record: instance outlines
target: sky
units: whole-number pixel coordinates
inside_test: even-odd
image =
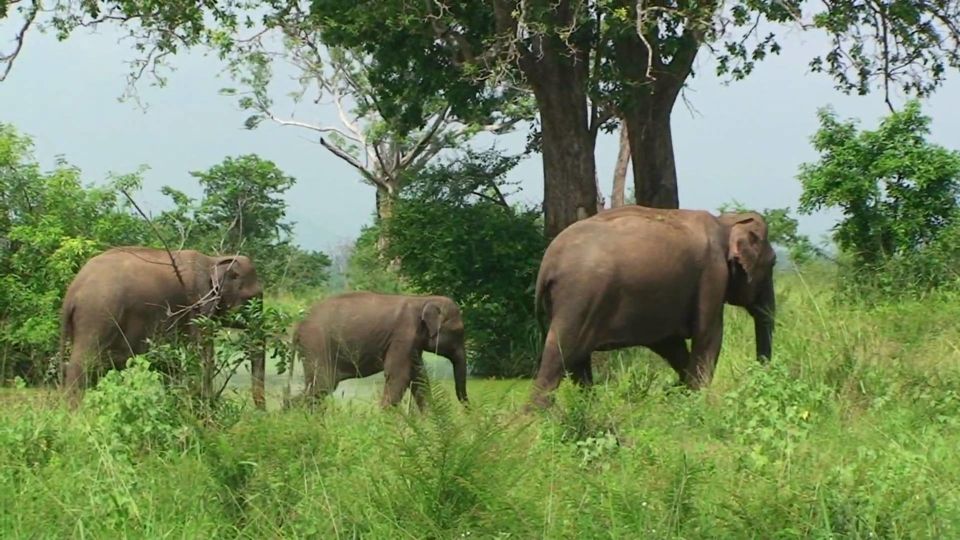
[[[229,156],[255,153],[274,162],[298,181],[286,196],[297,242],[307,249],[331,250],[353,239],[362,226],[370,222],[374,201],[374,188],[361,183],[355,171],[321,147],[314,133],[264,122],[256,131],[243,129],[244,113],[233,98],[220,95],[218,89],[235,85],[221,72],[222,64],[215,56],[194,52],[177,56],[166,87],[155,88],[142,83],[139,94],[146,108],[120,100],[133,51],[116,28],[104,27],[95,32],[78,32],[62,44],[52,36],[33,32],[7,80],[0,83],[0,122],[9,123],[34,138],[36,159],[51,168],[57,155],[80,168],[89,182],[103,181],[110,172],[132,172],[144,163],[150,167],[137,201],[150,213],[160,212],[167,206],[158,189],[166,184],[196,196],[201,190],[189,171],[205,170]],[[708,52],[702,49],[685,94],[694,111],[678,101],[672,118],[681,207],[712,210],[735,199],[752,208],[796,207],[801,188],[795,177],[800,164],[817,160],[809,140],[817,128],[816,109],[830,104],[841,118],[860,118],[864,128],[873,128],[888,111],[880,92],[863,97],[842,95],[827,75],[810,73],[806,65],[812,56],[825,50],[826,40],[820,35],[789,29],[780,31],[783,52],[760,63],[748,79],[726,84],[714,74],[714,64]],[[960,149],[960,107],[956,106],[960,77],[952,73],[943,87],[924,104],[924,112],[933,118],[931,140],[949,148]],[[512,171],[510,179],[522,181],[518,199],[539,204],[543,194],[541,156],[533,154]],[[596,147],[600,184],[608,200],[617,149],[617,133],[601,136]],[[336,122],[335,108],[308,103],[295,107],[288,101],[277,112],[295,114],[298,119],[327,124]],[[836,211],[800,217],[800,231],[819,241],[840,216]],[[500,148],[513,152],[523,150],[525,132],[496,138]],[[281,77],[275,85],[280,97],[295,86]],[[10,23],[0,24],[0,39],[13,36]]]

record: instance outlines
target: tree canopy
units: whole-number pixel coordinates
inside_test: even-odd
[[[844,215],[834,230],[834,237],[840,248],[852,254],[858,265],[872,266],[890,257],[919,250],[933,243],[960,218],[960,153],[929,142],[930,118],[922,114],[919,103],[913,100],[905,108],[886,117],[875,130],[859,130],[855,121],[838,119],[834,111],[826,107],[819,112],[820,128],[812,139],[814,147],[822,155],[817,162],[804,164],[798,177],[803,187],[800,210],[808,213],[825,208],[839,208]]]
[[[800,0],[736,0],[730,5],[712,0],[645,1],[641,0],[478,0],[409,2],[405,0],[205,0],[201,2],[172,2],[153,0],[61,0],[43,7],[38,0],[4,0],[0,10],[8,18],[19,17],[13,49],[0,57],[4,71],[12,65],[31,25],[48,24],[63,38],[76,29],[107,23],[123,24],[134,39],[136,53],[131,82],[147,75],[163,77],[156,69],[165,58],[188,47],[205,46],[228,58],[266,32],[280,27],[286,36],[319,35],[323,45],[350,51],[363,63],[372,101],[383,120],[400,134],[424,128],[437,104],[462,123],[477,123],[493,117],[531,119],[523,96],[533,94],[537,111],[531,147],[543,153],[545,233],[550,238],[572,222],[596,212],[602,203],[598,193],[594,152],[597,134],[622,122],[627,128],[637,203],[652,206],[679,206],[670,117],[681,90],[694,74],[694,60],[703,48],[715,55],[718,75],[733,80],[746,77],[763,58],[782,50],[776,27],[795,27],[823,32],[830,38],[827,49],[811,53],[809,68],[830,75],[840,91],[865,93],[882,86],[888,101],[892,86],[917,96],[929,95],[942,83],[948,70],[960,67],[960,0],[860,0],[816,3]]]
[[[744,78],[766,56],[781,51],[777,35],[760,31],[774,23],[824,31],[831,37],[830,49],[813,54],[810,68],[830,74],[841,91],[866,93],[878,79],[887,90],[893,83],[921,96],[933,91],[942,81],[948,67],[960,67],[960,33],[955,22],[960,11],[958,1],[880,3],[868,1],[815,5],[797,0],[741,1],[728,5],[710,1],[646,2],[630,0],[480,1],[411,3],[395,0],[313,0],[313,15],[323,21],[324,41],[362,51],[372,59],[370,79],[383,101],[396,107],[389,116],[401,124],[415,118],[421,104],[440,94],[450,101],[453,112],[466,118],[487,108],[499,89],[519,86],[531,89],[539,109],[540,145],[544,157],[546,227],[549,235],[594,210],[590,202],[597,199],[593,151],[598,130],[610,128],[618,116],[627,124],[638,204],[676,208],[678,202],[669,115],[692,70],[695,56],[704,46],[716,56],[718,74],[733,79]]]

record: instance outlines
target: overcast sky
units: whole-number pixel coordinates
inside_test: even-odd
[[[165,208],[158,190],[165,183],[194,195],[200,190],[188,171],[206,169],[228,156],[255,153],[273,161],[299,181],[287,196],[298,242],[306,248],[327,249],[353,238],[370,219],[374,199],[372,187],[359,183],[356,172],[318,145],[313,133],[266,123],[252,132],[241,127],[246,114],[238,109],[235,98],[218,95],[218,89],[233,84],[224,77],[217,78],[222,66],[216,58],[198,53],[180,56],[165,88],[142,87],[141,94],[148,107],[145,112],[132,103],[118,102],[132,50],[111,27],[92,34],[81,32],[60,44],[50,35],[32,34],[10,77],[0,84],[0,122],[10,123],[34,138],[37,158],[48,167],[59,154],[82,169],[88,181],[102,181],[108,172],[131,172],[142,164],[150,165],[141,199],[153,213]],[[734,198],[754,208],[796,206],[801,187],[795,178],[800,163],[816,159],[808,140],[817,128],[816,109],[830,103],[842,118],[857,117],[871,129],[887,111],[880,93],[864,97],[847,97],[837,92],[828,76],[808,73],[807,60],[825,47],[824,38],[794,30],[781,33],[784,52],[759,64],[751,78],[725,86],[713,73],[713,63],[705,50],[698,56],[697,77],[690,81],[686,96],[697,111],[691,112],[679,102],[672,117],[682,207],[712,209]],[[924,104],[924,112],[933,117],[933,140],[950,148],[960,148],[960,83],[953,73],[945,86]],[[511,175],[522,182],[524,199],[538,203],[542,196],[542,172],[539,154],[522,162]],[[617,146],[616,134],[601,136],[596,150],[601,185],[608,199]],[[801,230],[817,239],[833,225],[836,213],[801,217]],[[296,108],[298,118],[327,123],[335,121],[334,110],[309,104]],[[521,151],[525,133],[500,138],[499,146],[510,151]],[[0,37],[13,36],[9,23],[0,25]]]

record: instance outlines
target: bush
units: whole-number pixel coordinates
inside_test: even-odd
[[[467,332],[471,369],[476,374],[490,376],[529,375],[536,365],[539,344],[533,311],[533,293],[538,268],[545,246],[539,210],[508,203],[504,191],[507,185],[503,178],[519,159],[488,150],[483,152],[468,151],[465,156],[448,163],[431,167],[409,182],[394,204],[392,216],[386,221],[387,257],[400,259],[399,272],[416,292],[447,295],[455,299],[463,309]]]
[[[922,115],[918,101],[911,101],[904,109],[883,119],[878,129],[859,131],[854,121],[839,121],[830,109],[819,111],[821,127],[813,138],[814,147],[822,154],[818,163],[802,165],[799,178],[804,188],[799,211],[809,213],[828,208],[839,208],[844,215],[832,234],[845,256],[842,274],[853,291],[879,287],[885,293],[913,292],[937,287],[954,280],[959,244],[957,230],[960,213],[960,154],[926,141],[930,131],[930,118]]]
[[[381,228],[379,222],[369,226],[363,227],[349,256],[346,272],[346,288],[350,290],[379,292],[384,293],[406,293],[411,292],[410,287],[405,284],[401,275],[389,265],[380,252],[378,244],[381,233]]]
[[[148,235],[145,223],[133,214],[120,190],[133,191],[139,187],[140,179],[137,174],[113,177],[107,185],[99,187],[84,187],[79,170],[60,160],[52,172],[42,173],[31,153],[32,141],[18,134],[12,127],[0,124],[0,352],[0,380],[19,375],[34,384],[56,373],[54,360],[59,336],[59,312],[64,292],[75,274],[88,258],[111,245],[146,243]]]
[[[104,375],[95,388],[85,395],[85,406],[91,410],[94,419],[92,436],[99,442],[106,445],[113,456],[136,455],[145,452],[163,452],[177,447],[179,443],[185,441],[189,432],[179,415],[176,401],[163,384],[160,374],[151,370],[149,362],[143,356],[136,356],[129,359],[127,368],[121,371],[111,370]]]

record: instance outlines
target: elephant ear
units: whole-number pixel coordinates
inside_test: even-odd
[[[436,338],[439,333],[441,325],[442,314],[440,306],[433,302],[427,302],[423,307],[421,314],[421,322],[427,330],[428,338],[432,340]]]
[[[764,224],[755,217],[750,216],[738,220],[732,224],[729,237],[728,260],[737,264],[743,269],[746,274],[748,283],[757,278],[758,268],[763,248],[763,244],[766,233]]]
[[[211,284],[211,288],[219,291],[226,280],[235,279],[239,276],[235,266],[237,258],[233,256],[215,257],[213,267],[210,274]]]
[[[225,287],[240,277],[237,266],[237,257],[231,256],[215,257],[213,266],[210,271],[210,284],[211,290],[216,296],[216,302],[210,302],[208,309],[210,312],[227,307],[234,301],[235,291],[236,287]]]

